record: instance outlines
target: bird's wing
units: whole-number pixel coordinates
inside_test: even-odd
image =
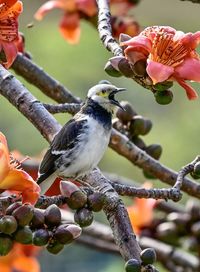
[[[86,119],[78,120],[72,119],[68,122],[67,122],[54,138],[42,161],[40,166],[39,173],[40,174],[38,179],[37,182],[39,184],[49,177],[49,176],[55,172],[55,161],[63,154],[71,150],[75,146],[77,141],[79,140],[79,136],[82,132],[83,127],[84,127],[87,121]]]

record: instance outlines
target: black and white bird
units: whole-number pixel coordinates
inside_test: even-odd
[[[78,179],[93,170],[98,164],[107,148],[111,134],[112,122],[112,115],[114,106],[122,107],[119,102],[115,98],[115,94],[126,89],[117,87],[110,84],[99,84],[89,89],[86,100],[80,110],[71,120],[67,122],[54,138],[41,163],[39,171],[38,183],[41,187],[41,192],[45,193],[57,177]]]

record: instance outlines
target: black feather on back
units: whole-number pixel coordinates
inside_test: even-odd
[[[78,140],[78,137],[81,133],[84,126],[87,121],[88,120],[80,120],[80,121],[73,119],[72,119],[68,122],[67,122],[54,138],[52,142],[41,163],[39,171],[40,175],[37,181],[38,185],[42,182],[52,174],[55,172],[55,161],[63,154],[53,154],[54,151],[67,151],[73,148]]]

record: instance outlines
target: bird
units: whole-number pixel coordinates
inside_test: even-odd
[[[42,194],[44,194],[51,186],[57,177],[64,178],[71,178],[76,180],[90,173],[98,164],[102,158],[108,146],[110,138],[112,126],[112,116],[115,106],[123,108],[119,102],[115,98],[115,94],[116,94],[127,89],[117,87],[111,84],[102,83],[94,86],[89,89],[86,99],[79,111],[68,121],[54,137],[47,151],[44,156],[39,168],[37,183],[40,185]]]

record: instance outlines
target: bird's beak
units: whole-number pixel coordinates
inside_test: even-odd
[[[113,104],[117,106],[123,110],[124,112],[125,110],[117,100],[116,101],[114,95],[118,93],[119,92],[126,91],[126,89],[124,88],[118,88],[116,89],[110,93],[109,98],[109,99],[112,105]]]

